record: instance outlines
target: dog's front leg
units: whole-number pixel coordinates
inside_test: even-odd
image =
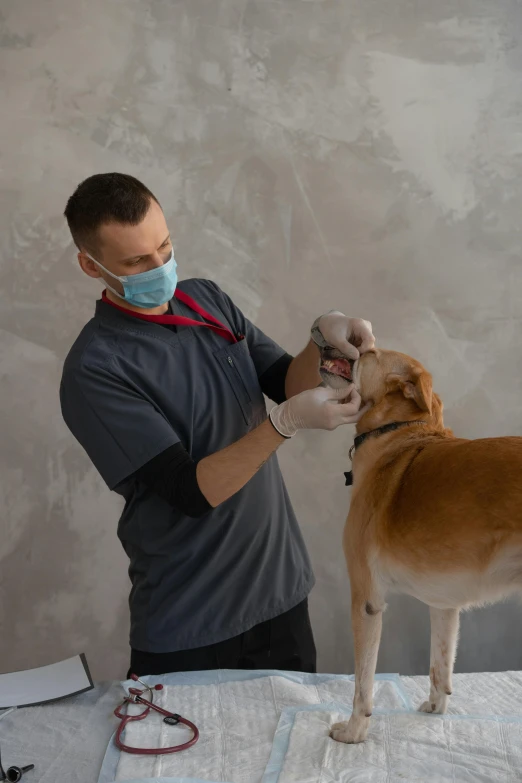
[[[355,654],[355,691],[352,715],[348,721],[336,724],[332,727],[330,735],[334,740],[347,743],[359,743],[365,740],[368,732],[373,702],[373,686],[382,626],[382,605],[378,602],[373,603],[356,594],[352,599],[352,626],[354,638]]]
[[[458,636],[459,620],[459,609],[438,609],[430,607],[431,629],[430,680],[430,692],[429,701],[424,702],[419,709],[423,712],[442,714],[446,712],[448,699],[452,692],[452,676]]]

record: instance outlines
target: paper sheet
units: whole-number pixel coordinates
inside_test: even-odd
[[[57,663],[29,670],[0,674],[0,708],[30,706],[51,701],[89,690],[94,687],[85,656],[81,654]]]

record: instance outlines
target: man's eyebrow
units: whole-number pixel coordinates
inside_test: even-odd
[[[143,257],[148,254],[138,254],[138,255],[131,257],[130,257],[123,259],[121,263],[128,263],[136,260]],[[159,247],[158,250],[170,239],[170,231],[167,236],[163,241]]]

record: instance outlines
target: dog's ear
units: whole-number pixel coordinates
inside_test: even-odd
[[[399,375],[388,375],[387,379],[387,386],[390,391],[401,391],[405,397],[414,400],[420,410],[428,412],[431,416],[432,410],[432,399],[433,395],[432,388],[432,376],[425,369],[417,371],[413,371],[410,377]]]

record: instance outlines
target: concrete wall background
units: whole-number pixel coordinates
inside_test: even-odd
[[[121,170],[142,178],[160,198],[176,238],[176,254],[182,275],[214,277],[257,323],[292,352],[301,349],[315,315],[334,307],[372,320],[381,345],[409,352],[427,365],[445,402],[447,422],[463,437],[522,434],[521,325],[522,100],[522,13],[516,0],[420,0],[352,0],[3,0],[0,12],[0,526],[0,671],[36,666],[85,649],[95,677],[120,677],[127,666],[126,559],[115,536],[119,501],[108,492],[60,419],[58,385],[63,357],[93,309],[98,290],[80,272],[61,211],[78,181],[98,171]],[[348,428],[331,434],[303,433],[280,451],[283,470],[315,564],[318,583],[311,599],[322,670],[352,671],[348,584],[339,543],[350,496],[342,481],[352,434]],[[505,604],[464,617],[457,670],[513,669],[522,667],[522,626],[519,607]],[[422,673],[428,669],[428,610],[411,599],[393,599],[386,617],[379,670]]]

